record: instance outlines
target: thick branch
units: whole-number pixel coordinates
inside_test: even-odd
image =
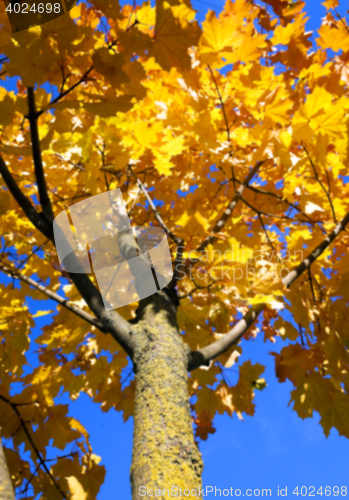
[[[132,343],[130,336],[131,325],[125,320],[115,311],[106,311],[100,294],[98,290],[92,282],[88,275],[84,274],[71,273],[70,276],[82,297],[96,316],[103,326],[103,331],[109,332],[131,357],[133,352]],[[50,241],[54,242],[53,230],[52,225],[40,214],[35,209],[29,200],[20,189],[0,155],[0,172],[9,190],[34,226],[47,237]]]
[[[0,173],[2,176],[7,187],[12,195],[24,212],[27,217],[38,230],[51,240],[53,239],[53,231],[48,222],[42,215],[37,212],[29,199],[23,193],[14,179],[2,157],[0,155]]]
[[[255,322],[259,315],[266,306],[266,304],[259,304],[252,307],[242,319],[225,335],[211,344],[197,351],[192,352],[189,361],[188,368],[189,372],[203,365],[208,365],[214,359],[228,350],[234,344],[238,342],[251,325]],[[311,264],[325,251],[334,240],[345,228],[349,221],[349,212],[330,234],[293,270],[281,282],[289,288],[298,278],[303,272],[310,268]]]
[[[211,344],[201,349],[192,352],[189,362],[188,370],[191,371],[203,365],[208,366],[212,360],[225,352],[234,344],[239,340],[255,321],[265,306],[265,304],[259,304],[252,307],[248,312],[228,333]]]
[[[50,199],[48,193],[42,161],[39,136],[38,125],[37,121],[38,119],[36,111],[35,99],[35,95],[33,87],[27,87],[27,91],[29,112],[28,117],[30,125],[30,130],[32,145],[33,158],[35,171],[35,175],[38,188],[39,199],[44,215],[49,221],[53,221],[54,216]]]
[[[114,338],[118,342],[128,355],[132,358],[133,354],[133,343],[130,335],[131,327],[130,323],[126,320],[117,312],[113,310],[109,311],[106,311],[100,293],[87,274],[69,273],[72,280],[82,297],[102,325],[101,331],[110,333]]]

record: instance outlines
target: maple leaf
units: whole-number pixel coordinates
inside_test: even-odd
[[[191,60],[187,50],[198,43],[200,35],[200,29],[196,21],[192,21],[193,11],[184,3],[170,3],[165,0],[161,0],[156,3],[156,20],[153,40],[149,52],[149,56],[154,56],[157,63],[164,69],[169,70],[172,68],[178,68],[181,70],[189,70],[191,67]]]
[[[86,492],[79,481],[78,481],[76,477],[72,476],[71,477],[67,477],[67,480],[69,487],[70,492],[72,496],[72,500],[87,500],[87,496],[88,497]]]
[[[321,4],[325,6],[327,10],[330,9],[334,9],[339,6],[339,1],[337,0],[326,0]]]
[[[49,439],[51,436],[53,439],[53,445],[62,450],[64,449],[66,445],[71,439],[71,429],[67,415],[66,417],[67,409],[66,405],[55,406],[51,411],[50,414],[45,422],[45,428],[43,438]]]
[[[332,427],[336,427],[340,434],[348,437],[348,400],[346,392],[336,389],[330,380],[323,378],[320,374],[315,372],[306,376],[298,387],[291,394],[291,401],[294,401],[294,408],[301,418],[306,418],[311,416],[314,410],[319,412],[321,416],[320,422],[323,427],[325,435],[328,436]]]
[[[341,50],[345,51],[349,51],[349,34],[345,26],[341,25],[335,25],[328,24],[321,26],[318,33],[320,34],[319,44],[322,48],[327,49],[332,48],[330,49],[337,52]]]
[[[94,54],[92,58],[95,67],[98,72],[102,74],[106,79],[114,88],[119,88],[122,84],[130,82],[127,73],[121,69],[126,62],[124,58],[123,54],[119,53],[115,54],[110,52],[107,48],[99,48]]]

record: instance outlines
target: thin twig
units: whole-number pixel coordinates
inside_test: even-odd
[[[231,148],[230,128],[234,125],[235,121],[235,119],[232,125],[230,127],[229,125],[225,108],[225,105],[212,69],[211,68],[208,64],[208,68],[212,77],[218,96],[218,98],[220,102],[223,115],[225,123],[228,143],[229,143],[229,156],[232,157],[233,155]],[[232,179],[235,191],[237,190],[235,182],[236,181],[235,176],[234,168],[233,164],[231,168],[232,170]]]
[[[242,201],[250,208],[256,213],[259,219],[260,223],[265,235],[269,245],[275,254],[278,262],[280,263],[281,261],[273,244],[270,238],[267,230],[265,226],[264,222],[262,218],[262,215],[269,216],[273,217],[273,215],[269,215],[264,213],[260,211],[249,203],[242,197]]]
[[[12,402],[4,396],[0,395],[0,399],[9,405],[13,410],[17,416],[21,423],[22,428],[34,452],[35,453],[40,464],[45,471],[60,494],[61,494],[62,498],[66,499],[67,497],[58,484],[48,468],[41,454],[35,444],[30,434],[25,422],[22,417],[20,412],[18,409],[18,405]]]
[[[167,226],[164,222],[162,218],[147,190],[143,183],[138,178],[135,173],[133,173],[132,169],[129,165],[129,169],[132,173],[136,181],[138,186],[145,196],[153,212],[155,217],[159,224],[168,236],[178,245],[182,244],[183,240],[177,237]]]
[[[234,196],[226,208],[222,216],[219,218],[210,232],[211,234],[205,238],[203,242],[202,242],[195,251],[199,252],[203,251],[208,245],[213,243],[218,238],[214,235],[220,232],[223,228],[231,215],[242,195],[245,189],[251,180],[257,172],[261,166],[267,160],[257,162],[255,166],[254,166],[236,191]]]
[[[301,342],[303,349],[305,348],[305,344],[303,334],[302,327],[299,323],[298,325],[299,332],[300,334]]]
[[[17,271],[26,264],[33,255],[44,247],[49,241],[50,240],[46,240],[43,244],[39,246],[29,254],[27,258],[22,261],[21,262],[16,268],[16,272]]]
[[[227,138],[230,145],[230,129],[226,113],[224,102],[221,95],[220,91],[213,72],[210,66],[208,64],[208,68],[212,77],[218,96],[220,102],[223,115],[226,127]]]
[[[330,184],[328,192],[327,190],[322,182],[316,169],[314,163],[307,150],[303,143],[302,145],[303,149],[308,157],[314,172],[315,177],[318,182],[323,190],[329,202],[333,216],[335,223],[338,224],[333,204],[330,195]],[[329,179],[328,182],[329,184]]]
[[[343,19],[337,11],[335,11],[335,13],[337,17],[342,23],[348,33],[349,33],[349,28]]]
[[[313,284],[312,276],[310,266],[308,269],[308,273],[310,285],[311,290],[314,302],[316,302],[317,301],[314,289]]]
[[[85,172],[86,170],[81,164],[77,164],[69,160],[66,160],[63,156],[58,153],[55,153],[55,154],[60,160],[65,162],[82,171]]]
[[[179,264],[182,262],[182,258],[184,246],[184,240],[176,236],[168,227],[163,220],[153,201],[144,185],[137,176],[132,170],[131,166],[127,167],[133,175],[136,181],[138,186],[143,193],[146,198],[155,217],[159,224],[172,241],[176,244],[177,248],[177,253],[175,261],[175,267],[174,278],[171,284],[172,289],[176,284],[178,278],[177,273]]]
[[[36,282],[36,281],[21,274],[17,270],[13,270],[5,265],[0,265],[0,270],[15,279],[22,281],[35,288],[51,299],[55,301],[78,316],[97,328],[104,332],[106,331],[102,323],[87,312],[81,309],[77,306],[73,304],[70,304],[68,300],[63,298],[42,285]]]
[[[291,208],[295,210],[301,214],[307,219],[308,219],[308,223],[315,225],[316,224],[323,224],[319,221],[314,221],[296,205],[288,201],[287,198],[283,198],[282,196],[275,193],[258,188],[254,185],[249,185],[245,187],[249,190],[250,190],[259,194],[263,194],[267,196],[273,197],[280,201],[281,202],[286,203]],[[235,180],[240,184],[241,184],[240,180]]]

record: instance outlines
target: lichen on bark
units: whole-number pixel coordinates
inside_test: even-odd
[[[131,477],[133,499],[140,499],[140,486],[155,490],[171,489],[172,485],[179,488],[199,491],[201,485],[202,461],[200,453],[194,439],[188,392],[188,358],[190,350],[181,337],[176,320],[176,307],[165,292],[160,292],[141,302],[137,312],[138,321],[132,330],[135,346],[133,359],[136,376],[136,391],[134,425],[134,438]]]

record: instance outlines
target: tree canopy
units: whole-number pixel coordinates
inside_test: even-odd
[[[242,336],[252,342],[257,335],[284,346],[271,354],[279,382],[292,381],[291,403],[301,419],[318,412],[325,435],[333,428],[349,439],[349,306],[349,233],[344,229],[349,220],[349,25],[336,11],[338,0],[325,0],[327,13],[317,33],[306,32],[305,2],[228,0],[220,15],[209,10],[201,27],[188,0],[159,0],[154,7],[148,2],[120,7],[117,0],[95,0],[77,5],[67,14],[45,24],[13,34],[3,3],[0,8],[0,76],[17,78],[17,92],[0,87],[0,219],[1,241],[0,270],[12,279],[1,285],[0,331],[0,428],[7,441],[5,455],[16,492],[29,498],[95,500],[106,473],[90,446],[87,430],[68,413],[68,405],[60,404],[58,394],[67,393],[74,400],[84,391],[105,411],[122,411],[125,420],[133,416],[135,391],[127,334],[138,304],[132,303],[106,316],[96,295],[96,278],[69,274],[60,268],[52,236],[52,219],[77,201],[120,187],[133,226],[155,225],[163,228],[167,235],[174,264],[179,328],[192,353],[188,366],[191,408],[196,438],[205,440],[214,430],[214,415],[223,413],[240,418],[254,413],[254,391],[265,388],[264,367],[246,360],[239,340]],[[45,310],[31,316],[26,300],[46,297],[58,302],[51,322],[34,341],[39,354],[40,365],[30,368],[27,355],[36,318],[49,313]],[[234,364],[240,375],[235,385],[229,384],[224,372]],[[48,452],[52,446],[65,453],[53,459]]]

